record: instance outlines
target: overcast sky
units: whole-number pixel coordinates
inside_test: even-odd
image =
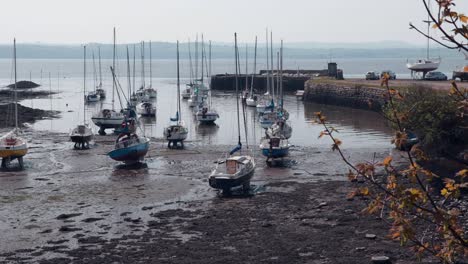
[[[112,43],[112,26],[117,27],[117,42],[122,43],[136,42],[142,40],[167,41],[184,40],[198,32],[204,32],[206,38],[216,41],[233,42],[233,32],[238,32],[241,41],[253,41],[255,35],[261,36],[263,41],[265,28],[272,28],[275,36],[289,42],[371,42],[389,40],[403,41],[415,44],[422,44],[425,40],[415,32],[408,29],[408,24],[411,20],[417,24],[426,17],[420,0],[257,0],[88,0],[20,0],[2,2],[0,43],[10,43],[15,36],[19,42],[64,43],[76,44],[92,42]],[[458,10],[468,11],[468,1],[458,0]]]

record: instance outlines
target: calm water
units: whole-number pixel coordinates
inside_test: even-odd
[[[69,78],[77,77],[81,77],[83,72],[83,64],[82,60],[72,59],[18,59],[18,79],[24,79],[29,80],[30,76],[34,82],[44,83],[48,77],[48,73],[51,72],[53,82],[57,82],[58,75]],[[367,71],[372,71],[393,70],[401,78],[410,78],[410,72],[406,67],[406,59],[398,58],[357,58],[353,59],[339,59],[333,60],[338,63],[339,68],[344,70],[344,74],[346,78],[363,78]],[[285,57],[284,64],[284,69],[325,69],[327,66],[328,59],[293,59],[289,60]],[[153,77],[158,78],[172,78],[176,76],[176,60],[159,59],[153,61]],[[453,70],[463,67],[466,63],[462,56],[459,58],[443,58],[439,70],[451,76]],[[212,74],[231,73],[235,72],[233,60],[225,59],[214,59],[212,62]],[[7,84],[12,78],[12,61],[8,59],[0,59],[0,79],[6,79]],[[113,64],[111,60],[102,60],[102,67],[103,77],[106,82],[111,82],[111,76],[109,66]],[[190,64],[188,60],[182,58],[181,63],[181,77],[189,78],[190,74]],[[118,76],[126,76],[126,61],[117,60],[117,68]],[[88,73],[91,81],[93,70],[93,63],[91,59],[88,59]],[[141,77],[141,61],[136,60],[136,75]],[[257,63],[257,70],[265,69],[265,62],[260,59]],[[241,73],[245,73],[245,59],[241,57]],[[249,73],[253,68],[253,59],[249,57]],[[149,63],[147,60],[145,68],[147,78],[149,75]]]
[[[313,112],[322,110],[328,117],[333,126],[340,131],[338,137],[344,141],[344,147],[348,148],[373,147],[390,147],[391,130],[387,127],[376,113],[360,110],[302,102],[291,96],[285,96],[285,107],[290,113],[290,121],[294,130],[290,143],[299,146],[330,146],[329,138],[318,139],[317,137],[322,129],[320,125],[314,123]],[[31,79],[44,85],[37,90],[50,90],[60,92],[48,98],[22,101],[22,105],[49,110],[56,110],[61,111],[61,118],[53,120],[43,120],[33,124],[34,129],[62,132],[68,132],[83,120],[83,83],[82,74],[83,66],[81,60],[20,60],[18,64],[19,72],[19,79],[28,79],[31,71]],[[188,140],[197,141],[203,144],[235,144],[237,140],[237,126],[235,97],[233,93],[213,92],[213,107],[219,112],[220,117],[215,126],[203,126],[196,123],[186,102],[182,100],[182,116],[189,129]],[[146,135],[155,137],[162,138],[163,129],[169,122],[169,118],[176,113],[176,83],[175,76],[176,66],[174,61],[166,60],[153,60],[153,86],[158,89],[157,110],[157,119],[142,119],[142,130]],[[102,107],[111,108],[111,80],[109,71],[105,65],[111,65],[111,60],[103,60],[103,82],[108,95],[106,101],[86,105],[86,118],[88,123],[92,124],[91,119],[92,114],[99,111]],[[398,65],[405,62],[398,60],[386,59],[385,65],[373,60],[343,61],[345,72],[349,69],[349,74],[358,74],[371,67],[393,68],[387,65]],[[257,121],[255,109],[247,108],[247,120],[249,132],[249,142],[257,144],[264,133]],[[11,83],[11,60],[0,60],[0,87]],[[227,60],[213,60],[213,73],[232,72],[232,63]],[[326,61],[316,60],[297,61],[301,68],[322,68],[326,65]],[[125,90],[127,89],[127,79],[123,61],[118,62],[119,76],[119,80]],[[181,67],[183,84],[188,82],[189,72],[189,62],[183,59]],[[87,86],[90,90],[94,84],[92,60],[88,60],[88,76]],[[136,85],[140,86],[141,82],[139,62],[137,60],[137,70]],[[119,101],[116,96],[115,103],[115,108],[120,109]],[[296,62],[288,62],[287,67],[294,65]],[[48,80],[49,71],[51,71],[50,85]],[[147,66],[146,75],[149,76],[149,67]],[[42,68],[42,79],[39,77]],[[355,67],[349,67],[345,65],[355,65]],[[96,133],[98,128],[93,125]],[[148,78],[145,83],[150,83]]]
[[[377,114],[367,111],[308,103],[296,100],[295,96],[285,96],[285,106],[290,113],[290,120],[294,130],[293,135],[290,141],[293,145],[304,146],[326,146],[330,145],[329,139],[316,139],[322,129],[320,125],[314,123],[313,112],[322,110],[328,117],[333,126],[340,131],[339,138],[343,140],[348,148],[357,147],[376,146],[381,147],[390,146],[390,138],[391,132],[383,123]],[[61,118],[52,120],[43,120],[32,124],[33,128],[39,130],[48,130],[60,132],[68,132],[83,120],[82,78],[65,78],[60,81],[60,87],[53,86],[52,90],[57,91],[58,88],[60,93],[44,99],[25,100],[21,104],[28,106],[49,110],[49,109],[61,111]],[[237,122],[235,98],[234,93],[224,93],[214,92],[212,100],[213,106],[220,114],[220,118],[214,126],[199,125],[195,120],[186,101],[182,101],[182,117],[189,128],[189,140],[198,141],[204,144],[235,144],[237,140]],[[142,119],[142,130],[146,135],[161,138],[163,137],[163,129],[169,122],[169,118],[175,115],[176,109],[176,80],[168,78],[155,78],[152,85],[158,89],[157,110],[157,119],[146,118]],[[249,131],[249,141],[258,143],[264,132],[257,121],[255,109],[247,107],[247,120]],[[111,86],[106,86],[108,96],[105,101],[86,105],[86,121],[91,124],[91,115],[104,107],[111,107]],[[117,98],[115,104],[116,109],[121,109]],[[95,133],[99,128],[93,125]],[[183,84],[189,80],[182,80]],[[39,89],[48,89],[46,86]]]

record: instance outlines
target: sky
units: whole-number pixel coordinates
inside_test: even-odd
[[[165,41],[172,42],[194,38],[196,33],[204,33],[207,39],[220,42],[233,42],[233,33],[238,32],[240,41],[253,42],[256,34],[263,41],[266,27],[274,31],[274,38],[280,38],[287,42],[331,42],[336,43],[345,42],[377,42],[389,40],[406,42],[419,45],[426,40],[408,27],[410,21],[423,26],[421,22],[426,16],[421,0],[242,0],[76,0],[16,0],[2,2],[2,6],[0,43],[10,43],[15,36],[19,43],[78,44],[93,42],[104,43],[112,43],[112,27],[117,27],[117,43],[133,43],[142,40]],[[468,10],[468,1],[458,0],[458,11]]]

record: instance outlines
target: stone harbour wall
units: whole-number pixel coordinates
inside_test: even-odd
[[[386,92],[385,89],[373,87],[367,87],[357,84],[353,85],[330,82],[323,82],[325,81],[311,79],[306,82],[304,86],[304,99],[305,101],[351,107],[376,111],[381,111],[382,107],[386,103],[385,96]]]

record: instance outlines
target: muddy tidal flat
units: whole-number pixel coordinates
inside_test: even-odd
[[[289,158],[273,167],[267,166],[262,156],[257,156],[257,168],[252,184],[251,196],[224,197],[208,186],[207,178],[217,158],[222,157],[230,146],[205,145],[197,141],[187,142],[185,150],[167,150],[164,142],[154,139],[145,166],[124,167],[109,159],[106,154],[113,146],[113,136],[96,137],[91,149],[74,152],[66,134],[27,130],[25,136],[30,141],[30,152],[25,158],[25,171],[17,171],[13,168],[0,172],[0,231],[2,235],[0,242],[0,263],[369,263],[372,256],[386,255],[397,263],[411,263],[415,261],[411,252],[386,238],[387,229],[383,223],[360,213],[366,201],[357,200],[347,201],[346,197],[352,186],[343,175],[347,170],[341,165],[338,155],[327,148],[293,147]],[[384,157],[394,150],[354,149],[351,156],[354,161]],[[376,239],[365,238],[368,233],[376,234]]]

